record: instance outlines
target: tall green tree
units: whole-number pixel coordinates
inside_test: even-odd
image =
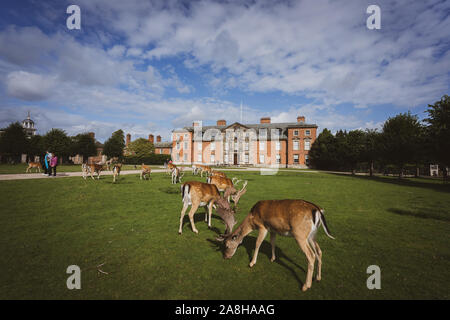
[[[97,148],[95,143],[95,139],[88,133],[82,133],[72,137],[72,146],[71,155],[75,155],[78,154],[83,156],[83,159],[87,159],[88,157],[93,156],[97,154]]]
[[[151,156],[154,152],[154,145],[148,140],[143,138],[139,138],[129,143],[127,150],[132,154],[138,157],[147,157]]]
[[[384,123],[382,135],[383,156],[387,162],[396,166],[399,170],[399,178],[402,178],[405,164],[413,162],[416,158],[418,148],[420,147],[418,143],[422,129],[417,117],[409,112],[407,113],[402,113],[392,118],[390,118]]]
[[[104,154],[110,158],[115,157],[121,158],[123,155],[125,144],[124,134],[123,130],[120,129],[114,132],[113,132],[111,137],[105,141],[103,150],[103,154]]]
[[[374,170],[374,164],[376,160],[380,158],[380,138],[381,134],[375,129],[366,129],[364,137],[364,145],[362,153],[362,161],[367,162],[369,166],[369,176],[372,177]]]
[[[45,152],[44,140],[42,136],[38,135],[34,135],[29,139],[28,143],[27,154],[30,158],[34,158],[34,156],[38,156],[42,157]]]
[[[365,142],[365,133],[361,130],[352,130],[347,133],[346,138],[346,153],[344,157],[346,164],[350,169],[353,175],[355,175],[357,164],[363,161]]]
[[[63,160],[63,158],[66,158],[72,154],[72,139],[68,136],[64,130],[60,129],[52,129],[45,134],[44,139],[44,143],[45,149],[51,152],[56,154],[59,158],[61,163]]]
[[[5,128],[0,136],[0,153],[6,158],[15,162],[20,162],[20,158],[22,154],[26,154],[28,147],[28,140],[26,136],[25,132],[22,126],[19,122],[15,122],[10,124],[7,128]]]
[[[444,167],[444,182],[448,175],[446,168],[450,166],[450,98],[448,95],[444,95],[441,100],[436,102],[432,105],[428,105],[428,109],[426,111],[429,117],[424,120],[428,125],[426,130],[428,134],[433,157],[438,163]]]
[[[309,152],[309,156],[310,162],[312,167],[319,169],[333,169],[336,164],[336,140],[331,131],[325,128],[319,135],[311,147],[311,149]]]

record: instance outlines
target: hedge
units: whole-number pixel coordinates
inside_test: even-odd
[[[170,160],[171,160],[171,156],[170,155],[162,154],[152,154],[151,156],[147,156],[143,157],[132,155],[123,157],[123,163],[126,164],[131,164],[135,165],[145,163],[143,164],[161,165]]]

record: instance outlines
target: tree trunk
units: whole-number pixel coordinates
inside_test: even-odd
[[[399,179],[402,179],[403,177],[403,168],[404,167],[400,168],[399,177]]]
[[[417,179],[420,175],[420,170],[418,166],[416,166],[415,178],[416,177]]]
[[[351,173],[354,177],[356,170],[354,169],[352,169],[351,172]]]
[[[369,173],[370,177],[373,177],[373,174],[374,164],[372,160],[370,163]]]

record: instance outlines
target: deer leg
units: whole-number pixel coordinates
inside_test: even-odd
[[[272,256],[270,261],[272,262],[276,259],[275,252],[275,246],[276,234],[275,232],[271,232],[270,235],[270,239],[272,250]]]
[[[190,210],[188,214],[190,220],[192,231],[197,234],[198,234],[198,230],[196,229],[193,217],[199,206],[199,204],[195,204],[193,202]]]
[[[188,203],[186,201],[184,204],[183,202],[183,207],[181,213],[180,219],[179,232],[178,232],[181,236],[182,232],[182,227],[183,221],[185,214],[186,211],[188,207]]]
[[[259,233],[257,238],[256,243],[254,254],[249,266],[252,267],[256,264],[258,252],[259,252],[259,249],[263,241],[266,236],[268,231],[266,228],[262,227],[259,229]]]
[[[322,252],[318,244],[315,240],[313,240],[314,246],[315,244],[316,253],[316,257],[318,261],[318,267],[317,271],[316,280],[319,281],[321,280],[321,275],[322,257]]]
[[[300,238],[297,236],[295,236],[297,242],[301,249],[304,253],[305,254],[308,261],[308,268],[306,278],[306,280],[303,286],[302,291],[305,291],[311,287],[312,283],[312,277],[314,269],[315,256],[308,244],[308,240],[306,239]]]
[[[208,213],[209,215],[208,228],[211,228],[211,224],[212,210],[213,204],[214,204],[212,200],[208,205]]]

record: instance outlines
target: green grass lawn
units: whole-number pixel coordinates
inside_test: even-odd
[[[237,218],[241,222],[254,203],[261,199],[297,198],[312,201],[324,208],[330,230],[336,239],[331,241],[320,229],[317,239],[323,251],[322,282],[313,282],[312,288],[304,293],[301,288],[305,279],[306,259],[293,238],[277,237],[276,262],[270,263],[270,245],[267,238],[261,247],[257,264],[252,268],[247,267],[255,246],[256,231],[247,236],[231,260],[222,259],[221,246],[215,240],[217,233],[224,231],[224,226],[214,214],[211,229],[204,222],[204,208],[196,216],[197,235],[192,232],[186,215],[182,236],[177,234],[181,206],[180,185],[171,185],[168,175],[154,173],[152,181],[140,181],[137,175],[122,176],[116,185],[106,176],[97,181],[74,178],[10,181],[0,181],[1,203],[0,224],[2,228],[0,235],[1,256],[0,263],[0,299],[251,299],[449,299],[450,261],[450,188],[437,181],[421,179],[401,181],[388,177],[373,178],[302,172],[280,172],[275,176],[263,176],[255,172],[234,172],[229,175],[249,179],[248,191],[241,200]],[[81,267],[81,290],[67,290],[66,285],[66,267],[74,264]],[[370,264],[381,267],[381,290],[368,290],[366,269]],[[187,173],[184,180],[200,179]],[[100,269],[108,274],[99,272],[96,266],[105,263]]]
[[[25,173],[28,166],[28,164],[24,164],[20,163],[22,164],[17,164],[13,165],[9,164],[0,164],[0,174],[14,174]],[[81,165],[72,165],[64,164],[57,167],[57,172],[81,172]],[[135,170],[134,165],[123,165],[122,170]],[[149,167],[153,168],[158,169],[162,167],[162,165],[152,165]],[[31,173],[35,173],[37,172],[35,168],[31,169]],[[140,165],[137,165],[137,168],[140,169]]]

